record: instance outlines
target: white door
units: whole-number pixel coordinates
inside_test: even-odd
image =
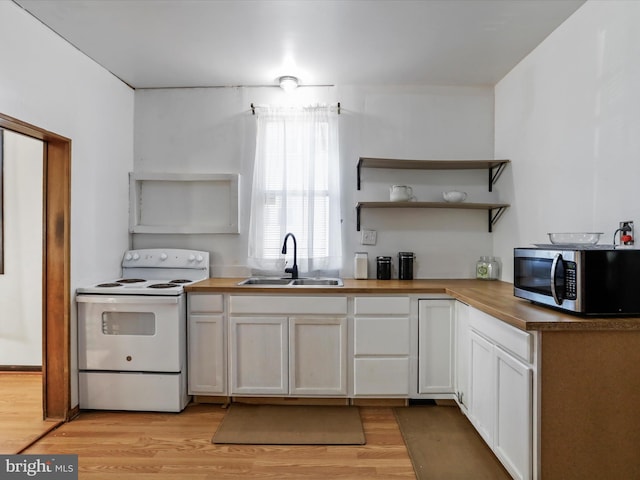
[[[463,412],[467,413],[468,393],[469,365],[469,311],[470,307],[462,302],[457,301],[455,308],[455,371],[455,385],[457,401]]]
[[[78,303],[78,361],[80,370],[180,372],[183,366],[183,355],[186,348],[186,311],[184,295],[175,296],[83,295],[78,295],[76,299]]]
[[[493,344],[492,344],[472,330],[469,332],[470,350],[469,360],[470,364],[469,377],[469,390],[468,417],[490,448],[493,448],[493,437],[495,417],[495,396],[494,361]]]
[[[224,330],[224,316],[220,314],[198,314],[190,313],[189,318],[189,367],[188,372],[189,394],[193,395],[204,394],[217,394],[222,395],[226,393],[226,376]]]
[[[496,419],[494,437],[494,452],[514,478],[520,480],[527,480],[531,478],[532,462],[532,369],[527,366],[499,347],[495,347],[496,385]]]
[[[286,317],[231,317],[229,337],[231,394],[283,395],[288,393],[288,334]]]
[[[418,327],[418,393],[454,393],[453,353],[454,325],[454,300],[419,300]]]
[[[347,394],[347,321],[345,317],[335,318],[317,318],[291,317],[289,321],[290,355],[290,395],[334,395],[341,396]]]

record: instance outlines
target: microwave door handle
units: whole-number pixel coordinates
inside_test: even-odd
[[[558,263],[562,261],[562,254],[556,254],[553,260],[551,268],[550,279],[551,292],[554,300],[557,305],[561,305],[563,300],[559,298],[556,288],[556,284],[555,280],[556,276],[556,272],[558,267]]]

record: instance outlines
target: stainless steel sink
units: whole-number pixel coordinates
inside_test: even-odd
[[[343,281],[339,279],[329,278],[302,278],[290,281],[292,286],[337,286],[335,287],[343,286]]]
[[[337,278],[300,278],[296,279],[286,278],[262,277],[251,277],[240,282],[236,285],[243,286],[258,286],[267,287],[271,286],[304,287],[312,286],[323,287],[342,287],[343,283],[341,279]]]
[[[252,277],[238,283],[238,285],[247,285],[258,286],[263,285],[265,286],[274,285],[278,286],[287,285],[291,282],[291,278],[268,278]]]

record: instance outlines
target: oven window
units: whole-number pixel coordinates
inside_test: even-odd
[[[155,335],[156,327],[155,314],[150,312],[102,312],[102,333],[105,335],[142,335],[151,336]]]

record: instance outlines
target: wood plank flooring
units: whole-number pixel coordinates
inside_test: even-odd
[[[38,373],[0,372],[0,454],[13,454],[18,453],[37,439],[57,426],[60,422],[43,420],[42,399],[42,375]]]
[[[368,444],[361,446],[277,446],[213,445],[211,439],[225,412],[219,405],[190,405],[182,414],[119,412],[81,412],[79,417],[52,432],[24,452],[30,454],[79,454],[79,473],[82,480],[117,479],[121,480],[168,479],[210,480],[229,479],[381,479],[415,479],[413,468],[391,408],[385,407],[362,407],[361,414]]]
[[[388,406],[361,406],[360,410],[367,443],[362,446],[271,446],[249,445],[212,445],[211,439],[226,412],[219,404],[191,404],[180,414],[166,413],[82,411],[77,418],[52,431],[19,453],[30,454],[79,454],[79,478],[83,480],[173,480],[278,479],[324,480],[330,478],[340,480],[415,479],[414,470],[392,409]],[[457,479],[467,480],[469,471],[466,465],[478,459],[457,458],[452,467],[450,458],[441,458],[447,463],[446,475],[429,480]],[[16,419],[0,425],[2,433],[29,430],[38,421]],[[28,401],[15,393],[4,398],[0,404],[14,408],[17,402],[41,405],[35,392]],[[480,456],[492,455],[487,448]],[[453,437],[463,441],[459,431]],[[5,429],[10,424],[14,426],[13,430]],[[7,420],[9,415],[3,414],[2,420]],[[1,453],[16,453],[5,449]]]

